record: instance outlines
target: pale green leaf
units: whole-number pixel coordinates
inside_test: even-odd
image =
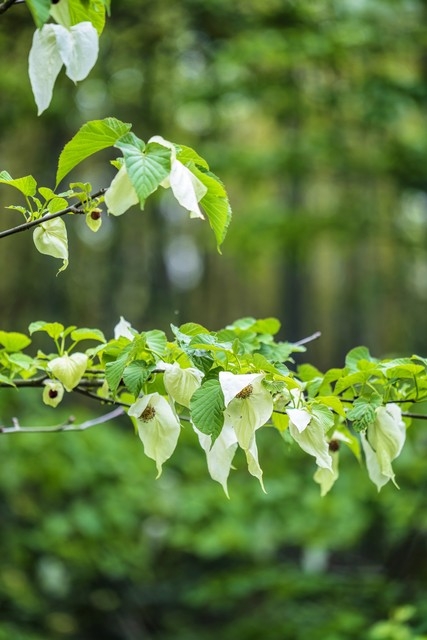
[[[15,188],[21,192],[26,197],[35,195],[37,187],[37,183],[33,176],[26,176],[21,178],[13,179],[7,171],[0,171],[0,183],[7,184]]]
[[[66,355],[55,358],[48,363],[48,368],[55,377],[55,378],[61,382],[66,390],[70,391],[78,385],[85,372],[89,358],[84,353],[75,353],[70,356]]]
[[[78,342],[84,340],[93,340],[101,342],[106,342],[104,335],[100,329],[79,328],[72,331],[71,334],[71,338],[74,342]]]
[[[57,340],[61,336],[64,331],[64,327],[61,323],[55,322],[52,323],[43,321],[34,321],[29,326],[29,332],[31,336],[35,332],[42,331],[47,333],[53,340]]]
[[[373,361],[369,351],[366,347],[360,346],[352,349],[347,355],[345,361],[345,365],[349,370],[353,372],[359,370],[359,366],[358,365],[361,360]]]
[[[47,221],[39,225],[34,229],[33,236],[34,243],[38,251],[43,254],[62,259],[63,261],[63,267],[58,271],[61,271],[67,267],[68,263],[68,242],[66,226],[63,220],[59,217]]]
[[[93,154],[101,150],[115,145],[116,142],[130,130],[131,125],[120,121],[114,118],[106,118],[102,120],[96,120],[90,121],[83,125],[77,133],[65,146],[60,155],[56,179],[57,184],[78,164]]]
[[[20,351],[28,346],[31,342],[30,338],[24,334],[16,332],[12,332],[0,331],[0,343],[7,351],[12,352]]]

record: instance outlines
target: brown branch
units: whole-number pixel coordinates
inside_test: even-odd
[[[2,14],[4,13],[11,7],[15,4],[20,4],[19,0],[4,0],[4,2],[0,4],[0,14]]]
[[[123,407],[117,407],[112,411],[104,415],[91,420],[86,421],[80,424],[74,424],[74,418],[70,417],[65,423],[54,426],[46,426],[24,427],[20,426],[18,420],[14,417],[12,427],[0,427],[0,434],[27,433],[51,433],[69,431],[83,431],[97,425],[102,424],[121,416],[125,414]]]
[[[25,231],[35,226],[39,225],[56,218],[70,213],[75,214],[82,214],[85,212],[80,208],[84,205],[71,205],[63,210],[43,216],[39,219],[24,223],[15,227],[0,232],[0,239],[17,233]],[[90,196],[90,201],[104,194],[107,189],[102,189]]]

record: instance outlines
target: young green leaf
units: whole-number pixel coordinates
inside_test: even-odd
[[[95,120],[85,123],[77,133],[65,146],[61,153],[59,160],[56,179],[56,185],[78,164],[90,156],[99,151],[112,146],[131,129],[131,125],[120,121],[114,118],[109,117],[102,120]]]
[[[101,342],[106,342],[103,332],[98,329],[79,328],[72,331],[70,335],[71,338],[74,342],[78,342],[84,340],[93,340]]]
[[[20,351],[28,346],[31,342],[30,338],[24,334],[16,332],[10,332],[0,331],[0,343],[7,351],[12,352]]]
[[[13,179],[7,171],[0,171],[0,183],[7,184],[19,190],[26,197],[35,195],[37,187],[37,183],[33,176],[26,176],[21,178]]]
[[[57,340],[63,334],[64,330],[64,325],[60,323],[56,322],[51,323],[43,321],[34,321],[29,326],[29,331],[30,335],[36,332],[41,331],[46,332],[53,340]]]
[[[59,380],[67,391],[72,391],[79,383],[86,369],[88,361],[88,357],[82,353],[75,353],[70,356],[66,354],[63,356],[51,360],[48,364],[48,369],[50,370],[57,380]]]

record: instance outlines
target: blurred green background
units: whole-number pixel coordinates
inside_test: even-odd
[[[377,356],[426,353],[427,336],[423,325],[427,304],[427,3],[422,0],[123,0],[112,3],[112,16],[102,37],[99,62],[87,80],[74,87],[61,72],[50,109],[37,119],[28,79],[27,58],[34,29],[27,8],[19,4],[0,17],[0,167],[17,177],[31,172],[43,186],[53,186],[57,157],[62,147],[85,121],[110,115],[132,123],[135,133],[146,140],[154,134],[195,147],[227,185],[235,217],[219,257],[210,230],[179,211],[165,193],[141,213],[137,208],[120,219],[106,219],[98,235],[88,233],[83,220],[69,221],[71,267],[55,278],[59,262],[35,252],[29,233],[3,239],[0,254],[1,328],[25,331],[30,321],[42,319],[102,328],[109,337],[121,314],[142,330],[195,320],[214,330],[244,315],[280,317],[283,339],[297,340],[320,329],[323,337],[311,346],[306,359],[322,368],[341,365],[346,350],[363,343]],[[312,479],[315,465],[268,428],[259,434],[260,458],[265,474],[266,496],[238,458],[230,483],[230,502],[208,477],[204,457],[190,431],[183,429],[181,445],[159,480],[126,419],[79,434],[3,436],[0,440],[0,640],[78,639],[245,640],[347,640],[408,640],[427,636],[427,473],[424,462],[427,443],[422,424],[411,429],[408,446],[395,466],[401,491],[387,485],[379,495],[352,457],[343,456],[341,477],[331,494],[322,500]],[[41,408],[39,394],[1,391],[1,422],[8,424],[16,414],[24,424],[53,424],[74,412],[79,421],[94,415],[96,405],[67,401],[60,413]],[[114,173],[107,153],[86,161],[69,179],[90,181],[95,188],[107,186]],[[11,189],[0,189],[2,230],[21,221],[4,206],[17,202]]]

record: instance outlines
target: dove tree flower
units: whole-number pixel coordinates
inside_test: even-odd
[[[227,497],[229,497],[227,483],[232,464],[233,459],[238,446],[237,437],[235,432],[231,424],[225,424],[219,435],[212,445],[211,436],[204,434],[193,425],[194,430],[198,436],[200,444],[206,454],[208,469],[211,478],[221,484]]]
[[[258,460],[258,453],[255,438],[255,431],[265,424],[270,419],[273,409],[273,400],[271,394],[262,384],[265,373],[249,374],[235,374],[223,371],[219,375],[219,380],[224,396],[225,409],[224,414],[224,429],[233,428],[239,445],[245,452],[248,464],[248,469],[250,473],[259,479],[262,487],[262,472]]]
[[[329,444],[326,432],[335,422],[331,411],[329,416],[326,412],[320,412],[314,408],[309,411],[308,409],[288,408],[286,412],[289,418],[289,431],[292,437],[306,453],[315,457],[318,467],[332,471],[333,461],[329,449]]]
[[[406,428],[402,418],[402,413],[400,407],[392,402],[386,405],[378,407],[375,411],[375,421],[368,426],[365,433],[361,433],[361,440],[366,462],[369,478],[376,484],[378,491],[390,480],[398,487],[395,481],[395,476],[391,462],[398,457],[402,450],[406,437]]]
[[[170,172],[158,184],[165,188],[171,188],[173,195],[182,207],[190,212],[190,217],[204,218],[199,206],[199,202],[207,192],[207,187],[178,159],[175,145],[160,136],[153,136],[146,145],[153,143],[170,150]],[[105,202],[109,211],[112,215],[119,216],[126,212],[130,207],[138,203],[140,199],[129,175],[125,164],[123,164],[114,178],[105,194]]]
[[[178,419],[171,406],[167,400],[157,392],[143,396],[138,399],[129,409],[128,414],[135,419],[138,433],[144,447],[145,454],[156,462],[158,477],[161,475],[163,463],[172,455],[176,447],[181,427]]]

